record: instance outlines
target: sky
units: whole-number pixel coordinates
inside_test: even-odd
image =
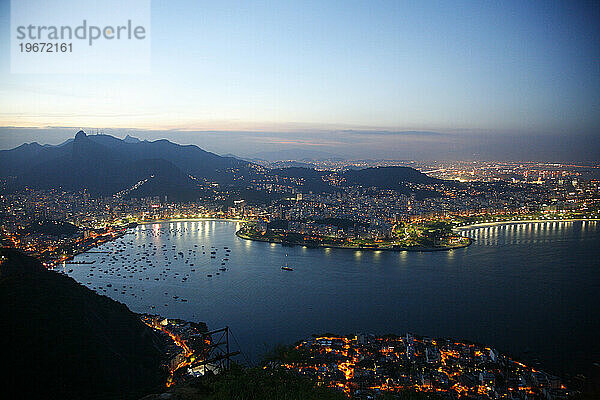
[[[351,158],[440,159],[459,158],[573,160],[600,161],[600,2],[568,1],[436,2],[424,1],[328,1],[220,2],[176,0],[151,2],[151,73],[138,74],[11,74],[9,54],[10,22],[10,0],[0,0],[0,55],[0,94],[0,148],[12,148],[24,142],[60,143],[81,128],[123,136],[128,133],[144,139],[166,138],[179,143],[197,144],[211,151],[247,156],[283,149],[316,150]]]

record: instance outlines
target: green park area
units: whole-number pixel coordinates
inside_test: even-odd
[[[444,250],[463,247],[470,245],[470,239],[454,232],[451,223],[440,221],[429,221],[419,223],[399,222],[392,227],[391,231],[385,232],[373,232],[365,234],[354,234],[343,231],[334,236],[308,232],[299,232],[289,229],[281,228],[280,224],[274,224],[275,228],[271,228],[268,223],[266,227],[255,222],[246,223],[236,234],[243,239],[263,241],[291,246],[298,245],[309,247],[324,247],[345,248],[365,250],[427,251]]]

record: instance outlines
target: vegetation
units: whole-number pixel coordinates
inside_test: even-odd
[[[21,393],[14,398],[77,399],[136,399],[163,386],[166,379],[166,373],[161,366],[166,347],[167,341],[141,322],[137,315],[128,310],[126,306],[76,283],[72,278],[44,269],[38,261],[15,250],[2,249],[0,269],[0,312],[4,328],[0,340],[3,357],[8,367],[0,376],[0,382],[5,390],[12,389]]]
[[[262,231],[258,228],[256,223],[248,223],[236,234],[245,239],[287,244],[302,245],[309,247],[329,247],[383,250],[425,250],[448,249],[466,246],[470,244],[470,240],[453,232],[451,223],[442,221],[414,223],[398,222],[394,227],[393,231],[385,237],[379,239],[359,237],[348,238],[327,236],[314,233],[301,233],[288,231],[289,221],[283,220],[276,220],[268,223],[266,231]],[[364,226],[364,224],[342,219],[330,218],[325,220],[309,221],[297,221],[301,222],[312,222],[340,227],[359,226]]]
[[[292,372],[279,370],[268,370],[260,368],[244,368],[235,365],[231,370],[217,375],[210,374],[192,380],[181,386],[177,387],[170,392],[173,399],[182,400],[347,400],[348,398],[344,393],[336,389],[318,386],[315,381]],[[410,391],[395,393],[384,393],[377,399],[384,400],[436,400],[441,398],[432,394]],[[150,395],[142,400],[159,400],[162,395]]]
[[[251,368],[245,369],[234,365],[231,370],[217,375],[208,374],[202,377],[193,380],[182,386],[175,388],[173,392],[174,398],[181,400],[252,400],[256,399],[271,400],[343,400],[347,397],[337,390],[321,387],[316,387],[311,380],[301,377],[296,374],[283,371],[269,371],[259,368]],[[160,395],[144,397],[144,400],[159,399]]]
[[[26,232],[31,233],[45,234],[55,236],[69,236],[74,234],[78,232],[79,228],[76,226],[64,221],[46,220],[41,220],[35,222],[31,224],[26,228]]]

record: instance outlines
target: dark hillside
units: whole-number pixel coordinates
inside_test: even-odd
[[[161,387],[166,378],[161,366],[163,350],[165,340],[141,322],[139,318],[124,305],[99,295],[79,284],[69,277],[44,269],[38,261],[17,251],[2,249],[3,260],[0,266],[0,312],[2,324],[0,339],[4,363],[8,366],[1,375],[2,387],[16,389],[20,394],[18,398],[38,398],[85,399],[138,398]]]

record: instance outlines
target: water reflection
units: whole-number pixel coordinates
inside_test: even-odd
[[[331,331],[344,334],[358,331],[380,333],[411,331],[432,336],[458,337],[488,343],[513,354],[528,348],[558,366],[569,362],[570,354],[600,354],[592,333],[600,331],[598,319],[592,317],[600,284],[597,267],[600,250],[600,228],[597,222],[552,222],[496,225],[461,231],[476,241],[470,247],[454,251],[425,253],[356,251],[340,249],[311,249],[301,246],[289,247],[240,239],[234,233],[238,224],[233,222],[193,221],[139,226],[129,235],[95,249],[109,252],[78,255],[75,259],[94,263],[59,267],[80,282],[91,288],[126,304],[134,311],[156,313],[171,317],[203,320],[211,327],[231,326],[239,337],[245,352],[257,358],[264,352],[264,343],[291,343],[310,334]],[[295,271],[282,271],[286,258]]]

